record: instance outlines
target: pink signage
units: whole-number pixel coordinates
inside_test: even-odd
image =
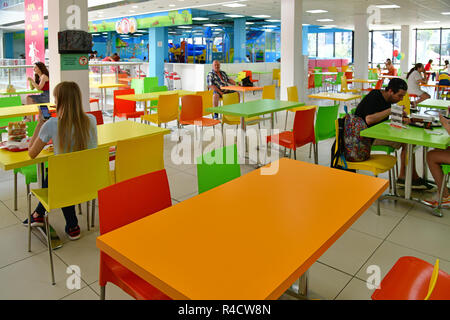
[[[31,65],[37,62],[45,62],[45,44],[44,27],[43,4],[43,0],[25,0],[24,4],[25,12],[25,44],[26,64]],[[33,69],[29,68],[27,71],[27,77],[32,77],[34,80],[34,74]]]

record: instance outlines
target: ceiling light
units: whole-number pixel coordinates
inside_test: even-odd
[[[203,26],[212,27],[216,27],[219,25],[215,24],[205,24]]]
[[[255,15],[251,17],[258,18],[269,18],[272,16],[266,15]]]
[[[281,20],[271,19],[273,20],[264,20],[267,22],[276,23],[277,22],[281,22]]]
[[[450,15],[450,12],[443,12],[440,14],[445,15]]]
[[[329,12],[325,10],[321,10],[319,9],[317,10],[308,10],[305,12],[312,13],[324,13]]]
[[[436,23],[440,23],[440,21],[424,21],[424,23],[428,23],[431,24]]]
[[[177,5],[173,4],[169,4],[168,6],[171,7],[175,7]]]
[[[318,28],[321,29],[329,29],[334,28],[337,26],[335,25],[326,25]]]
[[[274,25],[267,25],[263,26],[263,28],[275,28],[278,26]]]
[[[240,7],[244,7],[248,5],[244,4],[236,3],[230,3],[228,4],[222,4],[222,6],[234,8]]]
[[[263,29],[263,31],[268,32],[273,32],[273,30],[271,29]]]
[[[137,9],[139,7],[137,5],[133,5],[132,8]]]
[[[178,26],[178,28],[186,29],[190,29],[193,27],[189,26]]]
[[[377,8],[384,9],[393,9],[400,8],[400,6],[396,5],[376,5]]]
[[[192,20],[197,21],[205,21],[209,20],[209,18],[203,17],[196,17],[192,18]]]
[[[318,19],[315,21],[322,22],[331,22],[335,20],[331,19]]]
[[[255,23],[253,22],[246,22],[246,25],[253,25]]]
[[[232,18],[240,18],[244,17],[243,15],[233,14],[227,14],[224,16]]]
[[[302,24],[302,26],[310,26],[310,24]]]

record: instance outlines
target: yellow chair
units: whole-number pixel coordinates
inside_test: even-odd
[[[111,171],[112,182],[116,183],[149,173],[164,169],[164,150],[163,146],[164,138],[161,134],[156,136],[150,136],[118,141],[116,149],[115,171]]]
[[[262,95],[262,99],[268,99],[275,100],[276,98],[276,89],[275,85],[268,85],[263,87]]]
[[[236,80],[236,82],[241,82],[244,78],[248,77],[247,76],[246,72],[242,71],[238,73]]]
[[[347,78],[344,76],[342,76],[341,79],[341,92],[346,93],[358,93],[361,92],[357,89],[348,89],[348,85]]]
[[[196,95],[198,95],[202,97],[203,115],[203,116],[207,116],[212,114],[211,112],[207,112],[206,109],[214,107],[213,106],[213,91],[211,90],[207,90],[209,91],[204,91],[196,92]]]
[[[296,86],[287,87],[288,101],[293,102],[299,102],[298,94],[298,90]],[[313,108],[318,108],[318,106],[316,105],[309,105],[307,106],[297,107],[290,109],[289,108],[286,112],[285,126],[284,131],[286,131],[287,127],[287,122],[289,114],[289,112],[291,112],[295,114],[296,111],[305,110]]]
[[[280,69],[273,69],[273,81],[277,81],[277,86],[280,87]]]
[[[178,123],[179,111],[179,94],[172,94],[170,95],[161,95],[158,99],[157,113],[151,114],[146,114],[141,116],[141,120],[157,124],[159,128],[162,123],[167,124],[167,123],[176,120]]]
[[[409,95],[407,92],[404,96],[403,100],[397,103],[397,105],[403,106],[405,111],[407,115],[410,115],[410,108],[411,104]]]
[[[346,66],[342,66],[341,68],[341,72],[345,72],[344,73],[349,69],[349,67],[347,64]]]
[[[328,72],[338,72],[337,69],[337,67],[333,66],[329,67],[328,68]]]
[[[369,171],[373,173],[377,178],[379,174],[389,171],[389,175],[390,189],[392,185],[395,193],[396,193],[396,181],[391,178],[395,176],[395,172],[394,167],[397,162],[397,158],[393,156],[388,155],[376,154],[371,154],[369,159],[365,161],[358,162],[354,162],[346,161],[348,169],[353,170],[358,170]],[[336,137],[339,137],[339,124],[338,120],[335,121],[336,131]],[[339,139],[336,139],[336,144],[335,151],[337,151],[339,147]],[[339,160],[339,165],[344,166],[340,158]]]
[[[109,147],[103,147],[76,152],[63,154],[49,157],[48,162],[48,188],[34,189],[28,195],[28,251],[31,252],[31,196],[33,195],[39,200],[46,210],[44,217],[44,223],[46,230],[46,235],[50,235],[50,231],[48,219],[48,214],[51,210],[58,209],[90,201],[96,199],[98,190],[106,187],[110,185],[109,163]],[[46,236],[51,268],[52,284],[55,284],[53,261],[52,254],[51,237]],[[94,220],[95,206],[95,201],[92,204],[92,221]],[[86,218],[89,231],[89,211]]]

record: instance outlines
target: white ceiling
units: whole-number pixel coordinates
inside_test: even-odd
[[[331,24],[341,28],[354,29],[354,16],[365,12],[369,5],[393,4],[400,5],[400,9],[380,9],[381,22],[377,25],[371,25],[371,29],[381,29],[398,28],[402,25],[410,25],[415,28],[435,27],[450,27],[450,16],[440,14],[444,12],[450,12],[450,0],[394,0],[390,1],[384,0],[303,0],[303,23],[324,25]],[[119,0],[89,0],[89,6],[107,3],[117,2],[120,6],[89,12],[89,21],[104,19],[185,8],[194,8],[225,13],[240,14],[248,16],[264,14],[270,15],[272,19],[280,19],[280,12],[281,0],[157,0],[140,2],[135,4],[124,4]],[[1,24],[24,20],[23,15],[23,7],[18,6],[7,10],[0,10],[0,18]],[[237,3],[247,4],[245,7],[233,8],[223,6],[222,4]],[[327,13],[313,14],[305,12],[312,9],[320,9],[327,10]],[[333,19],[333,22],[321,23],[315,20],[325,18]],[[423,21],[441,21],[434,24],[428,24]],[[175,5],[170,8],[170,4]]]

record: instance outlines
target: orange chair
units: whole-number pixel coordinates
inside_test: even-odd
[[[134,89],[128,89],[126,90],[114,90],[114,103],[113,122],[115,122],[115,118],[116,116],[121,118],[132,119],[140,118],[144,113],[143,111],[139,112],[136,111],[136,101],[129,101],[115,98],[121,95],[135,94]]]
[[[101,235],[107,233],[169,207],[172,203],[167,175],[165,169],[147,174],[115,184],[98,191],[100,231]],[[106,284],[110,282],[116,285],[136,299],[141,300],[166,300],[170,299],[169,297],[129,270],[121,264],[103,252],[100,252],[100,266],[99,283],[101,290],[101,300],[105,300]]]
[[[182,97],[182,105],[180,115],[180,119],[179,121],[180,125],[199,125],[202,127],[200,128],[214,126],[220,124],[221,122],[220,120],[216,120],[203,117],[202,96],[196,95],[187,95]]]
[[[97,98],[90,98],[90,103],[97,103],[97,108],[100,109],[99,104],[99,99]]]
[[[285,131],[277,135],[267,136],[267,142],[276,143],[284,147],[294,151],[294,159],[296,159],[296,149],[300,147],[309,143],[312,143],[314,148],[315,163],[318,164],[318,158],[314,127],[314,123],[316,108],[312,107],[307,109],[303,110],[296,111],[294,122],[293,131]]]
[[[312,73],[308,73],[308,89],[314,89],[315,87],[314,75]]]
[[[243,70],[244,73],[245,71],[247,78],[248,76],[250,80],[253,84],[254,83],[259,81],[254,79],[252,77],[252,71],[248,70]]]
[[[417,258],[405,256],[399,259],[384,278],[380,284],[380,288],[374,291],[372,295],[372,300],[423,300],[427,298],[430,300],[450,300],[450,275],[441,270],[438,271],[437,280],[434,287],[430,285],[432,278],[434,268],[432,264]]]
[[[369,92],[373,90],[381,90],[384,79],[383,78],[379,78],[381,79],[378,79],[377,84],[376,82],[375,88],[363,88],[362,91],[369,91]]]

